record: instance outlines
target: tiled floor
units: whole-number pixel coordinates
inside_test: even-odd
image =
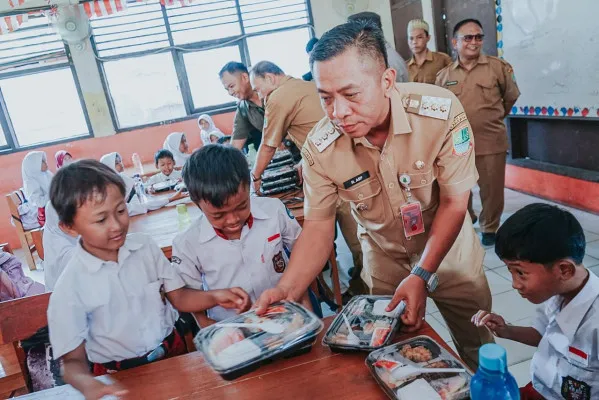
[[[502,315],[509,323],[527,326],[535,312],[535,308],[532,304],[521,298],[511,286],[511,277],[505,265],[495,254],[492,248],[488,248],[483,262],[493,297],[493,310]],[[587,242],[587,255],[583,263],[599,276],[599,216],[566,207],[576,216],[585,230]],[[498,338],[497,342],[507,348],[510,370],[521,386],[530,381],[529,374],[530,360],[534,352],[534,348]],[[527,204],[538,202],[550,202],[506,189],[506,206],[502,221],[506,219],[513,213]],[[426,321],[453,347],[453,343],[444,321],[434,303],[428,300]],[[347,272],[352,263],[351,254],[341,235],[339,235],[338,244],[338,260],[340,264],[342,287],[347,287],[348,276]],[[43,271],[26,271],[27,274],[37,281],[44,282]],[[476,211],[480,210],[480,202],[476,194],[474,204]],[[22,254],[17,250],[17,255]]]

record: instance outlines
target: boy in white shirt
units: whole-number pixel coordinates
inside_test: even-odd
[[[544,204],[531,204],[520,210],[506,220],[497,233],[495,251],[500,258],[505,261],[512,275],[513,286],[522,297],[535,304],[541,304],[531,328],[508,325],[501,316],[481,309],[473,318],[473,323],[478,326],[487,326],[496,336],[539,347],[531,362],[532,383],[521,389],[521,399],[599,399],[599,277],[582,265],[585,252],[585,239],[582,227],[572,214],[555,206]]]
[[[123,395],[126,391],[116,384],[107,386],[92,377],[137,366],[186,352],[185,342],[175,324],[178,319],[178,311],[195,312],[219,305],[241,311],[250,307],[249,298],[241,288],[205,292],[184,288],[184,282],[152,239],[144,234],[127,235],[129,220],[125,199],[125,185],[121,177],[110,168],[94,160],[82,160],[60,169],[52,182],[50,193],[51,202],[59,217],[61,229],[80,239],[70,261],[58,280],[50,299],[48,318],[51,342],[55,359],[62,358],[64,366],[64,380],[83,393],[86,399],[98,399],[105,395]]]
[[[210,144],[203,147],[194,153],[183,168],[183,178],[192,199],[203,212],[202,216],[185,231],[177,236],[173,242],[172,264],[177,267],[185,283],[190,287],[203,290],[223,289],[235,286],[243,288],[254,302],[265,290],[276,286],[286,267],[288,260],[287,252],[291,250],[301,231],[299,224],[279,199],[263,197],[250,197],[250,174],[245,156],[234,147]],[[233,313],[221,307],[215,307],[208,310],[208,320],[204,314],[196,314],[201,326],[230,317]]]
[[[175,181],[179,181],[183,178],[181,172],[175,169],[175,162],[174,157],[171,151],[164,149],[160,149],[154,156],[156,168],[161,171],[150,177],[146,182],[151,189],[153,184],[164,182],[170,180]]]

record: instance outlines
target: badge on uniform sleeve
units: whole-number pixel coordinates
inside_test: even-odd
[[[279,273],[283,273],[285,269],[286,265],[283,255],[282,251],[279,252],[279,253],[274,256],[273,257],[272,261],[275,272]]]
[[[309,165],[310,166],[314,165],[314,161],[308,149],[304,148],[302,148],[301,153],[303,160],[305,160]]]
[[[586,383],[582,381],[579,381],[569,376],[565,377],[562,377],[561,393],[564,399],[569,400],[591,400],[591,386]]]
[[[412,202],[401,206],[400,210],[406,238],[410,238],[417,235],[425,232],[425,228],[424,226],[421,205],[419,202]]]
[[[424,96],[413,94],[411,94],[407,100],[407,106],[406,108],[407,112],[443,120],[447,120],[451,109],[451,99],[447,98],[428,96]]]
[[[467,154],[470,150],[472,146],[472,142],[471,140],[469,127],[467,126],[457,131],[452,134],[453,146],[453,154],[457,156],[461,156]]]

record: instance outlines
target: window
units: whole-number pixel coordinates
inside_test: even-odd
[[[117,127],[123,129],[171,120],[202,112],[234,106],[235,100],[227,94],[218,78],[218,72],[227,61],[240,61],[248,65],[263,60],[275,61],[288,75],[300,77],[309,70],[305,45],[311,36],[308,0],[164,0],[165,6],[157,0],[143,2],[129,3],[126,11],[115,15],[92,18],[93,42],[108,91],[108,97]]]
[[[29,16],[16,31],[0,35],[0,101],[3,106],[0,110],[0,147],[16,149],[24,147],[91,135],[77,86],[75,73],[62,41],[51,27],[47,18],[42,15]]]

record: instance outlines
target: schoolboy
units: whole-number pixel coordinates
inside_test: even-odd
[[[159,172],[149,178],[146,183],[150,186],[150,190],[152,185],[170,180],[178,181],[182,179],[182,175],[181,172],[175,169],[175,162],[174,157],[171,151],[164,149],[160,149],[162,150],[157,151],[154,157],[155,163],[156,168],[160,170]]]

